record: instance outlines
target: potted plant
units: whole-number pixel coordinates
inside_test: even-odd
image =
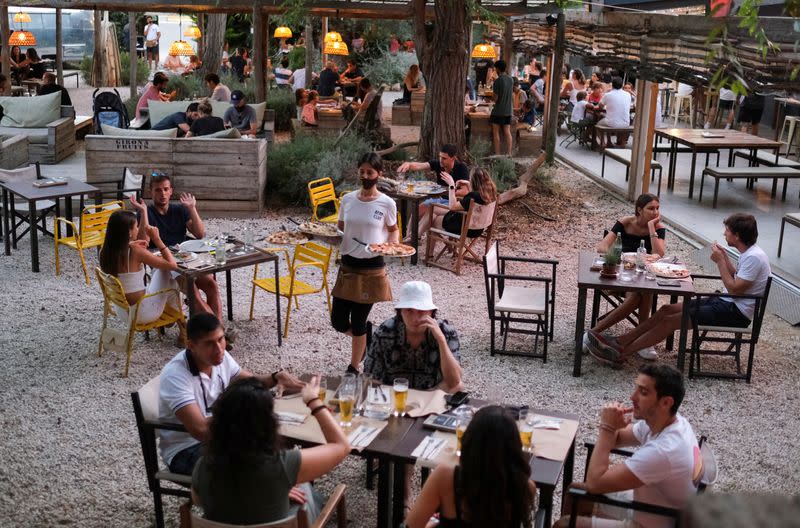
[[[604,262],[601,271],[601,276],[612,278],[617,278],[619,267],[621,260],[621,255],[613,246],[607,250],[604,257]]]

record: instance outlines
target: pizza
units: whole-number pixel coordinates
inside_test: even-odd
[[[301,232],[312,235],[326,237],[334,237],[341,236],[342,233],[340,232],[335,224],[310,221],[307,221],[300,224],[299,229]]]
[[[403,244],[390,243],[374,243],[367,246],[368,251],[377,255],[392,257],[408,257],[413,255],[416,253],[416,249],[411,246]]]
[[[656,262],[648,265],[651,271],[656,275],[660,277],[677,279],[690,277],[690,272],[684,265],[662,262]]]
[[[269,235],[266,240],[270,243],[275,244],[291,245],[307,243],[309,240],[305,234],[298,232],[279,231]]]

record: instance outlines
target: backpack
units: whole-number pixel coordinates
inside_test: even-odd
[[[93,94],[94,134],[102,134],[102,130],[101,125],[104,124],[124,129],[129,127],[130,122],[126,107],[123,102],[117,90],[102,92],[98,94],[100,90],[96,89]]]

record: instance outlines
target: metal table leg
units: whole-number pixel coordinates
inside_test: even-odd
[[[226,290],[227,312],[227,317],[229,321],[233,321],[233,308],[232,289],[232,285],[231,270],[225,270],[226,284]]]
[[[411,203],[411,245],[417,250],[415,254],[411,256],[410,260],[412,265],[417,265],[419,251],[418,247],[419,243],[419,204],[413,201]]]
[[[690,180],[689,185],[688,198],[691,199],[693,195],[693,188],[695,176],[695,169],[697,153],[697,149],[693,148],[692,153],[690,173]]]
[[[9,208],[9,192],[4,188],[2,192],[3,210],[4,237],[5,255],[11,255],[11,240],[13,236],[10,230],[9,220],[9,216],[11,212]]]
[[[274,259],[274,272],[275,286],[276,318],[277,336],[278,346],[282,346],[281,312],[280,302],[279,259]]]
[[[38,231],[36,223],[36,204],[35,200],[29,200],[28,202],[30,230],[29,229],[31,250],[31,263],[33,272],[39,272],[38,235]]]
[[[578,297],[575,330],[575,349],[574,354],[573,377],[580,377],[581,373],[582,349],[582,342],[585,324],[586,303],[587,293],[586,288],[579,286]]]
[[[393,464],[392,518],[391,523],[392,528],[397,528],[404,519],[406,464],[403,462],[397,462]]]
[[[382,456],[378,458],[378,487],[377,522],[376,526],[379,528],[389,528],[391,521],[390,517],[391,513],[391,491],[392,486],[391,479],[391,462]]]
[[[684,368],[689,322],[689,298],[684,296],[680,331],[677,367],[679,371],[683,372]]]

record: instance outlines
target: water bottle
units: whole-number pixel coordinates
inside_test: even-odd
[[[616,238],[613,247],[615,254],[619,257],[621,257],[622,253],[622,239],[621,241],[622,233],[620,232],[616,234]]]
[[[644,273],[645,269],[647,250],[645,246],[645,241],[641,239],[639,248],[637,249],[636,264],[637,273]]]

